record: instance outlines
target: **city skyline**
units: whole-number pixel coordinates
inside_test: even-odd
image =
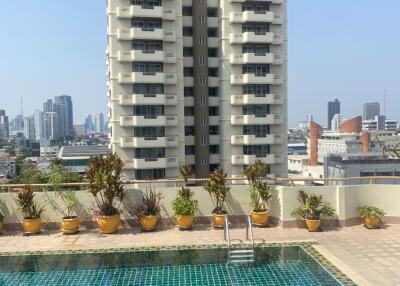
[[[306,118],[307,113],[312,113],[318,122],[325,122],[326,111],[324,107],[331,98],[338,98],[342,103],[342,115],[346,118],[362,114],[363,102],[376,101],[383,105],[384,90],[387,89],[387,118],[400,119],[395,109],[400,103],[400,88],[396,83],[396,68],[400,63],[400,59],[394,56],[400,48],[400,36],[395,30],[400,21],[395,13],[400,7],[398,1],[388,0],[385,5],[377,5],[371,0],[341,1],[337,2],[302,0],[304,1],[289,1],[288,10],[290,20],[288,24],[289,32],[289,127]],[[0,98],[8,116],[12,118],[19,114],[20,108],[19,100],[22,95],[24,102],[24,115],[33,113],[36,108],[35,104],[60,94],[70,94],[76,103],[76,119],[73,124],[83,123],[87,114],[102,112],[106,114],[107,104],[105,66],[106,33],[104,12],[105,6],[104,1],[93,1],[61,0],[56,3],[49,1],[28,3],[6,2],[3,11],[20,11],[25,21],[21,21],[9,14],[3,14],[0,20],[0,31],[7,34],[11,27],[15,31],[9,35],[9,42],[14,45],[1,45],[0,52],[7,55],[4,63],[0,68],[0,82],[4,88]],[[18,73],[23,69],[30,75],[21,82]],[[370,41],[371,34],[379,35],[380,41]],[[332,21],[333,15],[341,15],[339,21]],[[30,44],[28,53],[24,44],[27,40]],[[76,20],[71,22],[69,17],[73,13]],[[317,18],[319,27],[314,26]],[[382,47],[381,42],[389,43]],[[354,45],[347,45],[350,40]],[[315,103],[311,108],[309,102]],[[49,22],[58,24],[48,25]],[[47,61],[41,60],[47,57]]]

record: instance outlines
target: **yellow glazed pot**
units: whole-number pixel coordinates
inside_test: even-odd
[[[191,215],[179,215],[181,216],[176,216],[177,224],[180,229],[191,229],[193,225],[193,216]]]
[[[79,232],[80,221],[79,218],[75,217],[76,218],[63,218],[61,221],[61,229],[64,235],[65,234],[75,234]]]
[[[41,218],[37,218],[33,219],[23,219],[23,229],[26,234],[35,234],[40,233],[41,229],[41,222],[42,224]]]
[[[145,216],[147,217],[142,217],[139,219],[139,223],[141,226],[143,230],[147,231],[151,231],[155,229],[157,224],[158,218],[157,216]]]
[[[379,227],[379,220],[380,222],[379,218],[370,218],[366,217],[364,219],[365,221],[365,225],[366,227],[371,229],[375,229]]]
[[[96,220],[99,228],[102,233],[107,234],[111,234],[116,232],[120,224],[120,215],[118,214],[111,216],[98,216]]]
[[[321,221],[319,220],[312,220],[306,219],[305,222],[309,231],[312,232],[313,232],[317,231],[320,227],[320,225]]]
[[[269,213],[268,211],[260,212],[255,212],[253,211],[251,216],[252,218],[253,223],[257,226],[266,226],[268,223],[269,217]]]
[[[219,228],[224,228],[224,221],[225,215],[218,215],[214,214],[212,219],[213,225],[214,227]]]

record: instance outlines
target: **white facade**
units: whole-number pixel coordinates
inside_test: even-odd
[[[35,140],[38,141],[42,141],[46,139],[45,126],[44,118],[44,114],[42,111],[36,110],[35,109],[34,115],[35,133]]]
[[[339,131],[339,128],[341,124],[343,121],[342,116],[339,114],[335,114],[332,119],[331,122],[331,130],[336,132]]]
[[[287,37],[286,0],[260,1],[235,0],[227,1],[205,1],[194,5],[207,5],[204,15],[194,17],[199,11],[192,9],[192,0],[164,0],[147,2],[122,0],[107,0],[108,34],[108,82],[110,134],[112,150],[118,153],[125,161],[128,177],[135,179],[178,177],[177,167],[182,164],[191,164],[195,169],[208,165],[211,170],[221,165],[230,175],[241,176],[244,167],[259,158],[269,164],[271,173],[277,176],[287,176]],[[195,58],[191,50],[206,43],[208,50],[208,58]],[[197,80],[208,88],[208,95],[201,101],[196,89]],[[195,136],[197,127],[204,124],[209,126],[208,133],[203,137]],[[199,144],[209,146],[209,154],[193,154]],[[208,78],[196,78],[203,68],[198,65],[208,65]],[[201,24],[206,25],[207,31],[203,37],[195,38],[199,30],[205,28]],[[200,117],[198,112],[203,106],[209,110],[207,116]]]
[[[31,140],[35,140],[35,128],[34,117],[32,116],[28,117],[24,117],[24,133],[25,139]]]

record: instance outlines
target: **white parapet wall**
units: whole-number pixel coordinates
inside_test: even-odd
[[[356,209],[362,204],[371,204],[383,209],[386,213],[385,222],[390,223],[400,223],[400,185],[358,185],[354,186],[302,186],[296,187],[278,186],[274,189],[270,212],[273,223],[283,227],[297,227],[296,218],[291,217],[291,212],[297,205],[297,190],[305,190],[317,194],[322,194],[327,201],[331,203],[337,212],[336,224],[346,226],[360,223]],[[239,217],[251,213],[249,194],[249,187],[244,185],[233,185],[225,206],[228,213]],[[0,208],[5,217],[4,222],[11,229],[19,225],[22,219],[15,203],[16,193],[0,193]],[[93,219],[92,210],[94,201],[92,195],[87,191],[78,191],[77,196],[80,203],[77,213],[84,225],[93,226]],[[202,187],[191,187],[199,204],[198,217],[200,222],[206,222],[206,218],[210,216],[213,206],[210,196]],[[173,219],[174,215],[171,204],[177,193],[178,188],[156,188],[163,196],[161,203],[161,217],[165,219]],[[130,221],[133,217],[128,213],[140,199],[142,190],[134,189],[128,189],[126,198],[121,206],[123,220]],[[47,205],[43,218],[44,222],[55,225],[60,220],[61,215]],[[34,200],[40,204],[44,202],[43,193],[37,192]]]

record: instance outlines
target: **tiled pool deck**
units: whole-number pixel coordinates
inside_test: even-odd
[[[270,242],[279,242],[312,240],[317,243],[313,246],[322,254],[357,283],[361,285],[400,285],[400,225],[388,225],[385,229],[373,230],[368,230],[361,226],[357,226],[338,229],[331,229],[316,233],[311,233],[303,229],[262,228],[254,228],[254,238]],[[120,248],[126,248],[140,246],[180,245],[209,244],[224,244],[223,230],[215,230],[207,226],[198,226],[192,231],[180,231],[176,228],[163,228],[151,233],[143,233],[136,229],[122,229],[115,235],[101,235],[97,230],[82,231],[78,235],[70,236],[64,236],[59,232],[47,231],[37,236],[26,237],[16,232],[7,232],[0,236],[0,252],[34,251],[47,250],[58,250]],[[246,232],[242,229],[231,229],[231,238],[237,238],[244,239]]]

